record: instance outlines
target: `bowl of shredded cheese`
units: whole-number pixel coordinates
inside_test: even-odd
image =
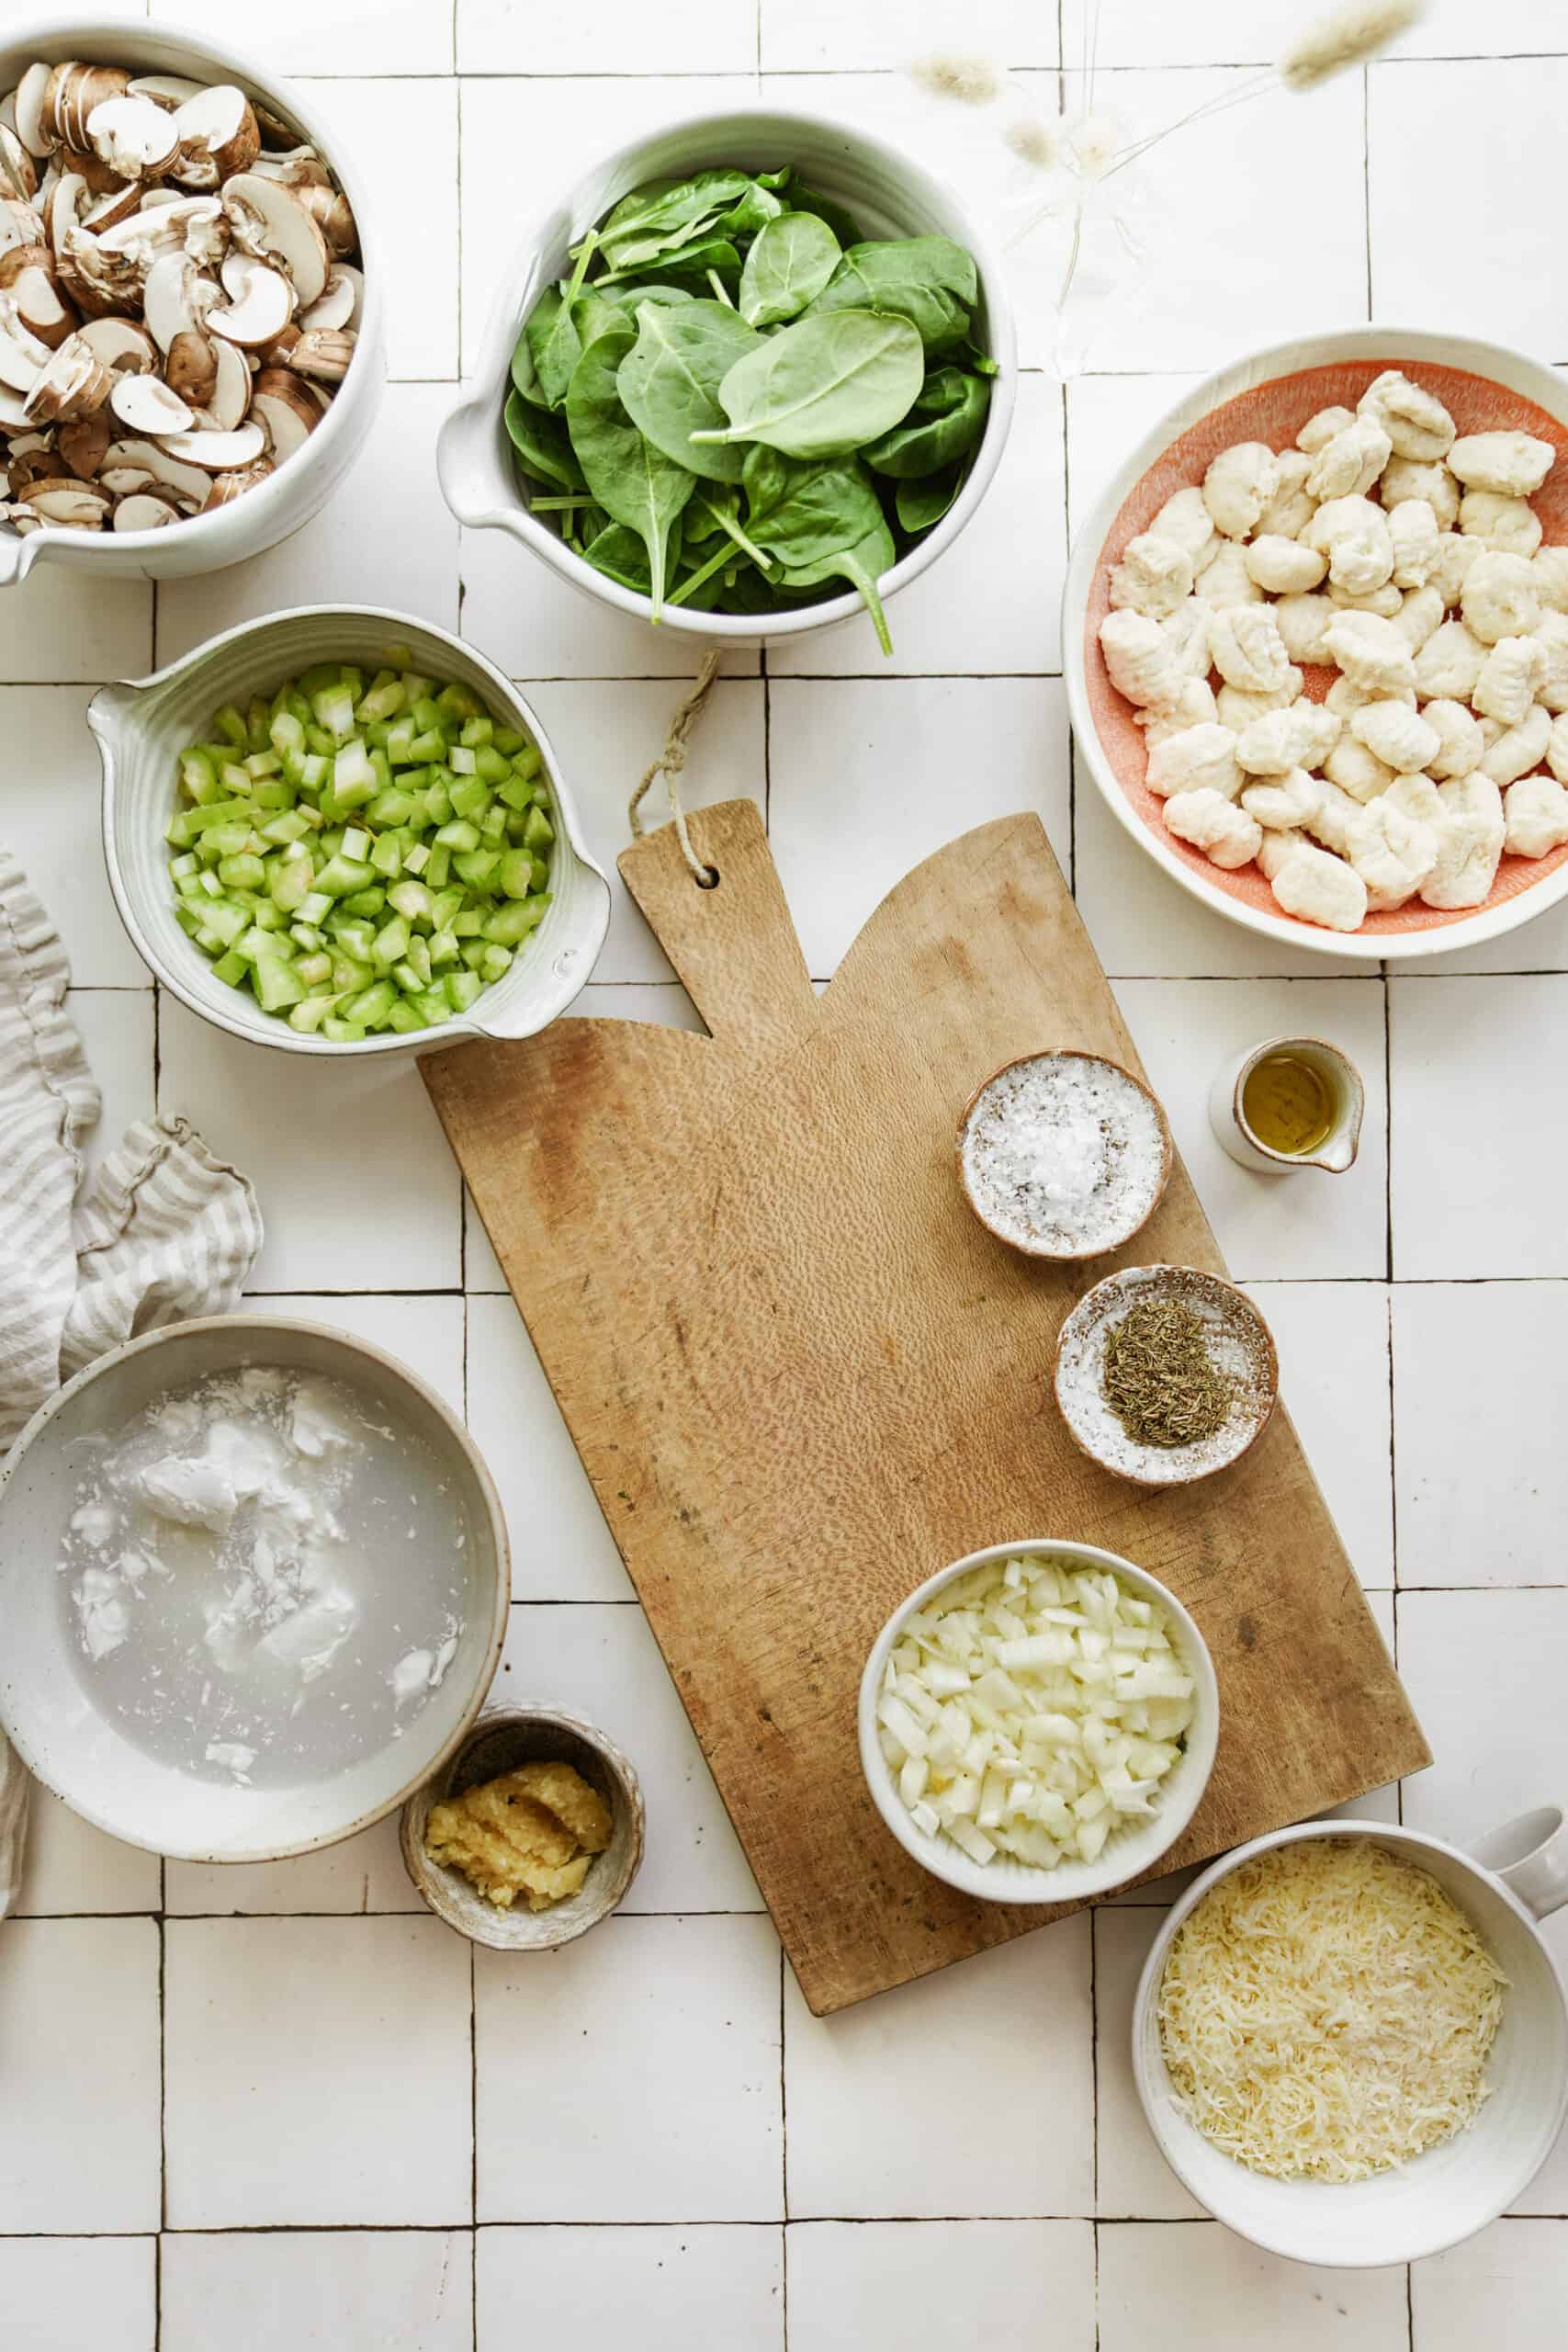
[[[1540,1897],[1540,1857],[1563,1843],[1561,1815],[1542,1815],[1499,1835],[1490,1868],[1448,1843],[1404,1827],[1363,1821],[1311,1822],[1249,1843],[1213,1866],[1171,1909],[1143,1973],[1134,2007],[1133,2055],[1139,2097],[1162,2153],[1187,2187],[1224,2224],[1273,2253],[1323,2267],[1377,2267],[1431,2256],[1480,2230],[1517,2201],[1550,2152],[1568,2110],[1568,2006],[1533,1917],[1568,1898],[1562,1862],[1548,1897]]]
[[[1080,1902],[1151,1871],[1181,1836],[1200,1803],[1214,1760],[1220,1723],[1216,1678],[1201,1633],[1171,1591],[1122,1557],[1087,1544],[1049,1539],[995,1545],[964,1557],[920,1585],[885,1626],[868,1657],[859,1693],[859,1743],[869,1791],[892,1835],[924,1869],[970,1895],[1011,1904]]]

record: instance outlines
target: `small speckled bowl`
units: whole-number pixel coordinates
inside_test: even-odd
[[[400,1849],[412,1884],[430,1910],[471,1940],[500,1951],[525,1951],[549,1950],[575,1939],[618,1908],[635,1878],[644,1854],[645,1806],[637,1777],[625,1755],[605,1735],[574,1713],[540,1704],[492,1709],[482,1714],[446,1767],[406,1801],[400,1818]],[[424,1849],[426,1825],[432,1805],[531,1761],[559,1761],[570,1763],[610,1806],[613,1821],[610,1846],[593,1860],[579,1893],[541,1912],[531,1912],[522,1898],[508,1911],[483,1898],[458,1871],[431,1860]]]
[[[1092,1287],[1066,1318],[1058,1338],[1053,1377],[1055,1393],[1069,1434],[1083,1453],[1116,1476],[1150,1487],[1192,1483],[1235,1464],[1254,1444],[1272,1416],[1280,1386],[1277,1353],[1267,1323],[1245,1294],[1221,1277],[1191,1268],[1157,1265],[1120,1270]],[[1138,1446],[1129,1438],[1100,1392],[1105,1340],[1134,1305],[1145,1300],[1168,1301],[1190,1306],[1203,1321],[1221,1369],[1230,1373],[1235,1385],[1231,1414],[1212,1438],[1183,1447]]]
[[[1071,1262],[1105,1255],[1122,1247],[1141,1231],[1165,1195],[1173,1162],[1173,1146],[1163,1109],[1150,1089],[1118,1062],[1107,1057],[1073,1049],[1047,1050],[1017,1057],[994,1070],[975,1091],[959,1119],[956,1144],[959,1182],[976,1218],[998,1238],[1021,1253],[1059,1262]],[[966,1148],[972,1123],[983,1100],[998,1080],[1040,1063],[1079,1063],[1110,1073],[1145,1101],[1153,1112],[1160,1142],[1160,1166],[1152,1193],[1138,1214],[1111,1238],[1097,1241],[1092,1248],[1053,1248],[1043,1238],[1025,1238],[987,1214],[972,1182],[966,1159]]]

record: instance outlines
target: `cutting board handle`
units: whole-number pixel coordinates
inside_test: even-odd
[[[773,1051],[785,1048],[817,1017],[817,1002],[757,806],[742,798],[691,811],[686,820],[694,852],[719,877],[711,888],[699,886],[682,857],[674,825],[669,823],[630,845],[617,859],[623,879],[711,1033]]]

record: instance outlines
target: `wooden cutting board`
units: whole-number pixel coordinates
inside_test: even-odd
[[[691,833],[719,885],[697,888],[667,826],[624,854],[621,874],[713,1034],[571,1018],[521,1044],[470,1043],[423,1059],[421,1069],[811,2008],[824,2015],[1041,1925],[1068,1908],[1000,1907],[960,1896],[908,1860],[877,1817],[860,1774],[854,1715],[863,1659],[886,1616],[921,1579],[953,1558],[995,1542],[1057,1536],[1104,1544],[1165,1578],[1194,1612],[1213,1650],[1224,1706],[1218,1760],[1202,1806],[1164,1867],[1199,1859],[1419,1769],[1430,1758],[1288,1417],[1282,1410],[1242,1464],[1185,1491],[1151,1495],[1104,1475],[1067,1440],[1048,1385],[1056,1329],[1077,1297],[1114,1263],[1172,1261],[1224,1272],[1212,1234],[1179,1161],[1156,1216],[1122,1256],[1062,1272],[1019,1256],[981,1228],[960,1196],[955,1124],[974,1086],[1010,1057],[1059,1046],[1093,1049],[1141,1066],[1038,820],[1024,814],[974,830],[912,871],[874,911],[823,998],[814,996],[755,807],[741,800],[694,814]]]

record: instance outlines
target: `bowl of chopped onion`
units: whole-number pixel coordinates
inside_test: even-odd
[[[1065,1904],[1101,1894],[1155,1869],[1187,1827],[1206,1788],[1219,1740],[1219,1690],[1207,1646],[1190,1614],[1161,1582],[1120,1556],[1085,1544],[1035,1538],[976,1551],[925,1580],[889,1620],[872,1648],[861,1682],[858,1726],[863,1767],[872,1797],[893,1836],[922,1867],[964,1894],[1009,1904]]]
[[[1568,2112],[1568,2004],[1538,1922],[1568,1903],[1568,1833],[1558,1806],[1520,1815],[1467,1850],[1403,1826],[1359,1819],[1303,1823],[1245,1845],[1211,1866],[1170,1909],[1145,1962],[1134,2004],[1131,2048],[1136,2086],[1151,2130],[1172,2170],[1220,2222],[1271,2253],[1322,2267],[1382,2267],[1434,2256],[1478,2232],[1517,2203],[1551,2153]]]
[[[110,885],[130,937],[155,976],[200,1016],[250,1041],[331,1057],[536,1033],[567,1008],[589,977],[608,927],[609,884],[587,851],[549,740],[514,686],[468,644],[405,615],[346,605],[289,611],[227,631],[150,678],[102,688],[88,709],[104,768],[103,832]]]

